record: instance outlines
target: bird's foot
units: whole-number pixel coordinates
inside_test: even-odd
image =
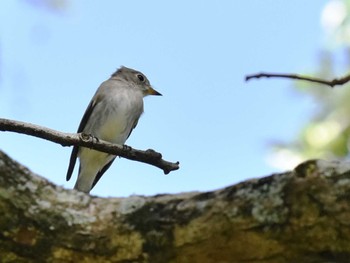
[[[131,147],[127,145],[124,145],[122,146],[124,151],[130,151],[133,149]]]
[[[91,134],[89,134],[82,132],[81,134],[81,138],[83,141],[90,142],[88,141],[95,142],[99,142],[99,138]]]

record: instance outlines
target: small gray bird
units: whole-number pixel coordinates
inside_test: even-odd
[[[77,133],[83,132],[112,143],[123,145],[137,124],[140,117],[143,112],[143,97],[150,95],[162,95],[152,88],[149,81],[144,74],[138,71],[122,66],[107,80],[102,83],[96,92],[85,112],[81,121]],[[66,177],[67,181],[71,178],[75,165],[78,156],[80,160],[78,178],[74,188],[85,193],[89,193],[103,175],[115,160],[116,156],[87,148],[74,146],[71,154],[70,161]]]

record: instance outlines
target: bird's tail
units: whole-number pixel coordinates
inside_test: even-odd
[[[81,169],[81,166],[79,169],[79,173],[78,178],[74,187],[74,189],[87,193],[89,193],[92,188],[93,183],[98,172],[98,170],[86,169]]]

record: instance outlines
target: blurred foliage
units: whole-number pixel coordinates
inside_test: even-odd
[[[273,153],[270,159],[272,163],[280,168],[288,169],[300,162],[307,159],[318,158],[324,158],[331,159],[350,156],[350,82],[342,86],[337,86],[333,89],[323,85],[316,85],[312,83],[297,81],[295,85],[296,89],[306,96],[310,96],[315,102],[317,108],[310,120],[302,129],[295,141],[287,143],[278,143],[273,146]],[[325,6],[321,16],[321,21],[325,34],[325,46],[319,57],[318,69],[314,73],[308,75],[330,80],[350,73],[350,0],[331,0]]]
[[[39,8],[51,11],[57,12],[64,11],[66,8],[67,10],[68,1],[69,0],[23,0],[32,6],[36,8]]]

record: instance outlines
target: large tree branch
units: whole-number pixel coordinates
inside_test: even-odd
[[[49,262],[92,262],[97,263],[108,262],[115,263],[138,262],[163,263],[203,263],[222,262],[239,263],[342,262],[349,262],[350,250],[350,181],[349,164],[311,160],[300,165],[293,171],[244,182],[215,191],[203,193],[186,193],[175,195],[160,195],[152,197],[134,196],[127,198],[98,198],[73,190],[66,190],[54,185],[32,173],[0,151],[0,262],[32,263]]]
[[[331,87],[333,87],[337,85],[342,85],[350,81],[350,74],[344,77],[337,79],[338,78],[331,80],[326,80],[318,78],[303,76],[295,74],[289,74],[269,73],[259,73],[257,74],[247,75],[245,78],[246,81],[249,81],[251,79],[258,79],[263,77],[270,78],[284,78],[300,80],[322,84],[327,85]]]
[[[163,170],[166,175],[171,171],[179,169],[179,162],[174,163],[163,160],[161,154],[153,150],[149,149],[145,151],[137,150],[125,145],[122,146],[114,144],[95,138],[90,135],[82,133],[77,134],[69,133],[64,133],[44,127],[28,123],[0,118],[0,131],[10,131],[30,135],[51,141],[62,145],[63,146],[70,146],[75,145],[89,148],[119,156],[128,159],[146,163],[157,167]]]

